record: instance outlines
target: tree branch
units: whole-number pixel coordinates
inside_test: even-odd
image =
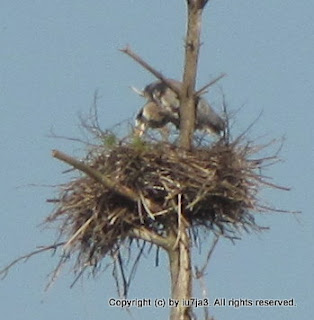
[[[199,9],[203,9],[209,1],[210,0],[187,0],[187,4],[189,5],[193,5],[192,4],[197,6]]]
[[[200,8],[204,9],[204,8],[209,1],[210,0],[200,0]]]
[[[59,242],[61,243],[56,243],[52,245],[42,247],[37,250],[31,252],[18,258],[13,261],[8,265],[4,268],[0,270],[0,275],[2,278],[3,279],[5,278],[9,271],[14,265],[23,260],[27,261],[27,260],[33,256],[43,252],[51,250],[55,250],[59,247],[65,244],[65,242]]]
[[[133,237],[146,241],[161,247],[167,250],[168,250],[169,244],[169,239],[166,237],[161,236],[156,233],[151,231],[148,229],[144,227],[140,227],[142,228],[135,228],[130,231],[130,236]]]
[[[139,199],[139,196],[132,190],[124,186],[118,184],[112,180],[108,178],[103,175],[98,171],[90,167],[82,162],[75,159],[57,150],[52,150],[52,156],[64,162],[85,173],[89,176],[97,181],[105,187],[130,200],[136,203]]]
[[[206,89],[214,84],[227,75],[224,73],[222,74],[209,82],[209,83],[200,88],[197,92],[196,90],[195,96],[201,96],[199,95],[203,94]]]
[[[133,52],[128,46],[123,49],[120,49],[118,50],[128,55],[129,56],[147,70],[160,80],[165,84],[179,96],[181,95],[180,89],[172,83],[169,79],[162,75],[163,74],[159,72],[151,66],[146,62],[139,56],[134,52]]]

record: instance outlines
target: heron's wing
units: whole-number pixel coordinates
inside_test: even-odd
[[[202,130],[203,129],[209,129],[213,132],[217,134],[219,134],[223,131],[225,127],[225,123],[223,119],[218,115],[210,105],[204,98],[200,98],[197,105],[196,124],[197,128]]]

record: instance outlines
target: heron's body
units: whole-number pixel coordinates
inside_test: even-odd
[[[219,116],[204,98],[200,97],[198,100],[197,104],[196,113],[196,123],[195,127],[197,130],[201,130],[205,131],[209,133],[213,133],[217,135],[219,135],[224,131],[225,127],[225,123],[223,119]]]
[[[179,109],[180,105],[180,101],[178,95],[172,90],[164,83],[161,81],[156,81],[146,86],[143,91],[144,95],[144,96],[148,98],[148,100],[154,101],[170,111],[176,111]],[[172,79],[168,79],[174,86],[178,88],[178,90],[181,90],[182,84],[181,82]]]
[[[146,86],[141,94],[149,100],[139,111],[136,118],[136,126],[142,134],[149,128],[163,128],[169,123],[174,124],[178,129],[180,124],[180,101],[178,95],[165,84],[161,81],[156,81]],[[225,125],[224,121],[214,110],[207,101],[207,100],[202,97],[198,97],[196,100],[196,116],[195,129],[208,132],[209,133],[219,135],[224,131]],[[182,83],[172,79],[168,80],[181,91]]]
[[[171,112],[162,106],[153,101],[148,101],[139,111],[136,117],[135,126],[135,135],[141,136],[145,133],[148,128],[157,129],[161,129],[162,136],[166,139],[168,134],[168,129],[166,128],[167,124],[172,123],[176,126],[179,127],[179,118],[176,113]]]

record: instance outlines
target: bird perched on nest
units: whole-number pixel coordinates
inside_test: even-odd
[[[167,108],[162,105],[151,100],[148,101],[139,111],[136,116],[134,134],[137,136],[141,136],[145,133],[148,128],[159,129],[164,141],[168,139],[169,133],[169,129],[167,124],[172,123],[177,127],[179,127],[179,117],[177,112],[173,112],[168,110]]]
[[[156,81],[146,86],[144,90],[132,89],[149,101],[140,109],[136,117],[135,126],[135,133],[140,136],[144,134],[148,128],[157,128],[163,130],[162,135],[165,136],[167,124],[172,123],[179,129],[180,123],[180,101],[178,95],[164,83],[161,81]],[[225,127],[225,121],[218,115],[204,98],[200,96],[196,98],[196,118],[195,129],[198,130],[204,131],[210,134],[220,135],[223,131]],[[182,82],[171,79],[167,79],[172,83],[173,86],[178,88],[178,92],[182,87]]]

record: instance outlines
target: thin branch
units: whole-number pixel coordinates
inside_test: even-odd
[[[120,49],[118,50],[128,55],[129,56],[147,70],[164,83],[179,96],[181,95],[180,89],[171,82],[169,78],[167,78],[151,66],[139,56],[134,52],[128,46],[123,49]]]
[[[78,274],[72,282],[70,286],[70,288],[71,290],[82,275],[83,275],[85,271],[89,266],[90,265],[85,265],[79,272]]]
[[[72,141],[84,144],[85,145],[90,145],[90,143],[88,141],[78,138],[71,137],[60,135],[55,134],[53,131],[53,129],[50,129],[50,134],[46,136],[49,138],[60,139],[71,141]]]
[[[258,205],[258,208],[264,210],[272,212],[285,213],[295,214],[299,214],[303,212],[300,211],[293,211],[289,210],[277,209],[276,208],[264,205]]]
[[[207,88],[211,86],[217,82],[221,79],[227,75],[224,73],[222,73],[222,74],[214,79],[197,91],[196,90],[195,96],[199,96],[204,93],[204,92]]]
[[[206,260],[203,266],[200,270],[196,267],[195,268],[195,273],[196,279],[198,279],[204,276],[204,273],[208,265],[210,259],[218,242],[219,238],[219,236],[216,236],[210,249],[207,255]]]
[[[123,284],[123,298],[126,298],[129,286],[128,281],[127,281],[123,266],[123,260],[121,256],[120,250],[119,249],[117,256],[118,265],[120,270],[120,274],[122,278]]]
[[[60,259],[57,265],[54,269],[49,276],[50,279],[45,288],[45,291],[48,291],[50,287],[54,284],[55,281],[58,277],[61,272],[61,271],[63,267],[67,261],[71,257],[69,253],[67,254],[64,253]]]
[[[28,254],[22,256],[12,261],[11,263],[1,270],[0,271],[1,278],[4,279],[7,275],[9,271],[14,265],[23,260],[27,261],[29,258],[40,253],[51,250],[55,250],[60,246],[64,245],[65,243],[66,242],[61,242],[59,243],[43,247]]]
[[[182,219],[185,219],[183,218],[182,217],[182,194],[178,194],[178,206],[177,210],[178,222],[178,228],[176,240],[172,248],[174,251],[178,246],[179,242],[181,238],[182,226]]]
[[[145,246],[146,243],[144,241],[141,246],[133,264],[130,272],[129,275],[127,283],[127,287],[128,289],[131,285],[131,282],[135,275],[137,267],[143,254]]]
[[[209,1],[210,0],[196,0],[200,2],[199,3],[198,5],[200,9],[204,9],[204,8]]]
[[[233,143],[236,144],[246,135],[259,120],[261,117],[263,113],[263,110],[261,110],[261,111],[254,121],[245,129],[243,133],[239,135]]]
[[[139,199],[138,195],[132,190],[124,186],[118,184],[112,180],[106,177],[98,171],[92,168],[85,164],[81,161],[75,159],[57,150],[52,150],[52,156],[66,163],[83,172],[103,185],[103,186],[112,190],[118,194],[136,203]]]
[[[66,243],[63,248],[63,249],[66,253],[66,249],[70,247],[73,242],[82,234],[84,233],[84,232],[91,223],[93,221],[94,217],[93,215],[92,217],[87,220],[70,238]]]
[[[208,298],[209,295],[208,294],[205,283],[204,276],[205,271],[208,266],[209,261],[219,240],[219,236],[216,236],[210,249],[208,252],[206,260],[203,266],[200,270],[195,265],[195,276],[200,282],[200,286],[202,290],[203,298]],[[210,319],[209,315],[208,308],[207,306],[204,306],[204,319]]]

